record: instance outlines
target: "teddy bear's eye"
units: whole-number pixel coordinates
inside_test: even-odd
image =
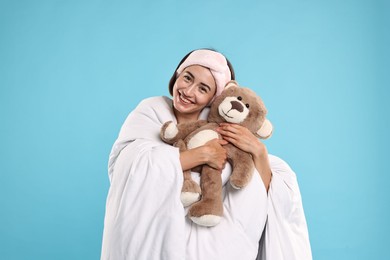
[[[249,104],[244,105],[248,108],[249,108]]]
[[[239,96],[236,98],[241,101],[243,99],[241,98],[243,97]]]

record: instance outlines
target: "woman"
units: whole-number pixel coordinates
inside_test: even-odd
[[[129,114],[111,151],[109,162],[109,176],[111,184],[107,200],[101,259],[225,259],[277,259],[311,259],[309,239],[298,186],[295,175],[285,162],[276,157],[267,154],[267,148],[256,137],[244,128],[233,124],[222,124],[219,130],[224,140],[213,140],[201,147],[181,152],[176,148],[163,143],[158,136],[163,122],[172,121],[178,123],[206,119],[208,112],[208,106],[216,96],[220,94],[228,81],[234,78],[234,71],[229,61],[221,54],[212,50],[200,49],[189,53],[182,59],[174,73],[169,84],[172,100],[166,97],[155,97],[144,100]],[[204,164],[222,170],[224,209],[224,216],[217,226],[208,228],[196,225],[185,217],[186,211],[180,200],[180,193],[183,180],[182,171]],[[251,153],[256,167],[252,180],[246,188],[236,191],[226,184],[231,172],[230,164],[226,164],[226,153],[223,147],[228,141],[245,151]]]

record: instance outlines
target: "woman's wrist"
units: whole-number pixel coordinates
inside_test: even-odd
[[[268,157],[268,154],[266,146],[259,140],[258,140],[253,147],[253,150],[251,151],[250,152],[254,160],[258,160],[259,159]]]
[[[181,165],[183,170],[188,170],[200,165],[205,164],[208,162],[207,149],[208,148],[204,146],[200,146],[200,147],[195,148],[181,152],[180,153],[180,159]]]
[[[268,152],[266,147],[261,141],[257,141],[259,142],[254,146],[255,148],[253,152],[251,153],[252,155],[255,166],[261,177],[263,181],[265,187],[268,192],[270,181],[271,183],[272,173],[270,167],[268,156]]]

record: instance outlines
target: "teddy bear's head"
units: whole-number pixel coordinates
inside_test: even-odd
[[[239,124],[249,129],[254,134],[263,139],[269,138],[271,136],[273,128],[271,123],[266,117],[267,111],[263,102],[259,96],[253,91],[251,89],[240,87],[237,82],[232,80],[227,83],[221,95],[220,95],[215,99],[210,108],[210,112],[208,117],[208,121],[218,123],[226,122]]]

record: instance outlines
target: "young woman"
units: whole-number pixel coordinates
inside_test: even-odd
[[[165,97],[154,97],[143,100],[128,116],[111,151],[109,162],[109,176],[111,184],[107,200],[101,259],[181,259],[263,259],[312,259],[306,223],[298,186],[294,172],[280,159],[267,153],[265,145],[245,128],[232,124],[222,124],[219,129],[224,140],[213,140],[200,147],[181,152],[176,148],[162,142],[159,137],[161,126],[169,120],[178,123],[207,118],[208,107],[215,97],[219,95],[228,81],[235,78],[234,71],[230,63],[222,54],[212,50],[200,49],[189,53],[181,60],[170,81],[169,88],[172,99]],[[185,217],[186,211],[180,200],[180,195],[183,178],[182,172],[204,164],[222,170],[224,215],[220,223],[216,226],[208,228],[196,225]],[[226,164],[226,152],[222,146],[229,142],[252,155],[256,167],[254,176],[248,186],[238,192],[228,185],[228,179],[231,172],[230,164]]]

